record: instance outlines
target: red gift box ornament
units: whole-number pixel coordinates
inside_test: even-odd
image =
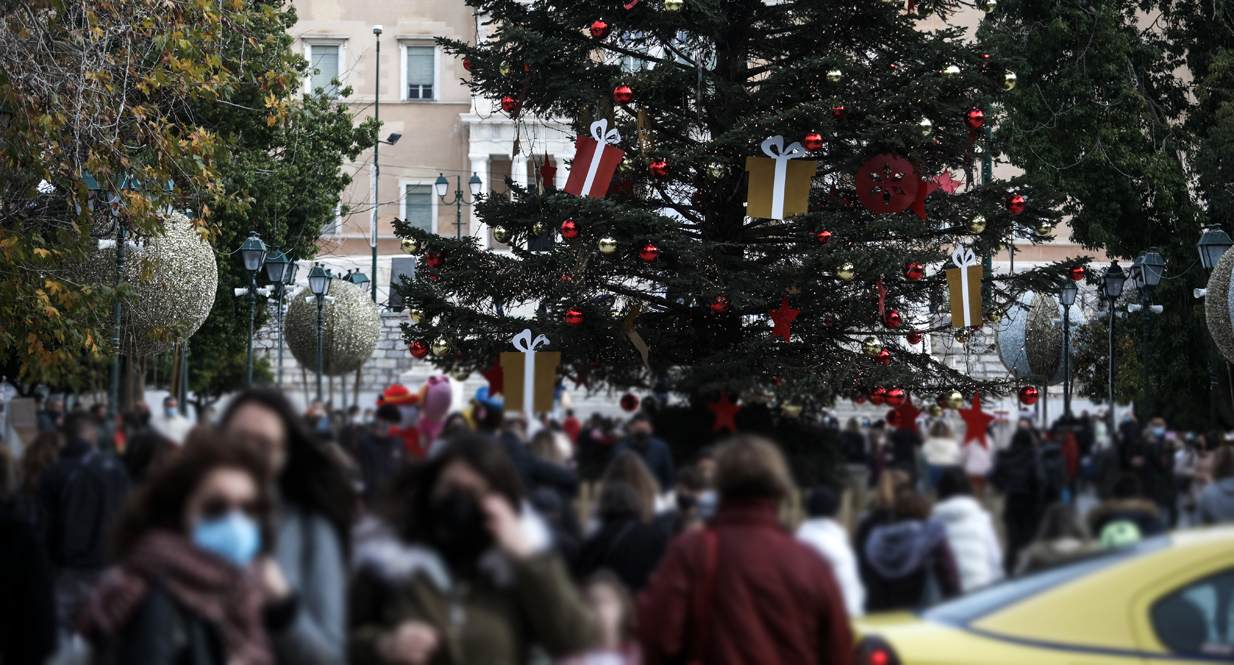
[[[624,152],[614,146],[622,139],[617,128],[608,129],[608,119],[600,119],[591,124],[592,138],[580,136],[576,141],[575,167],[571,170],[563,191],[573,195],[603,198],[608,191],[613,174],[624,157]]]

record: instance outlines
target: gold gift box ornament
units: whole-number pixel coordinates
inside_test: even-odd
[[[983,277],[983,269],[971,248],[958,246],[952,255],[952,260],[956,267],[945,270],[949,290],[952,327],[969,327],[981,324],[983,317],[982,312],[981,285]]]
[[[542,413],[552,411],[557,370],[560,364],[561,352],[537,352],[536,349],[549,343],[548,338],[541,334],[533,339],[531,329],[526,329],[514,337],[512,341],[518,352],[504,352],[500,354],[500,361],[504,374],[504,411],[524,412],[530,420],[534,413]]]
[[[807,213],[808,209],[810,184],[817,168],[817,161],[791,161],[805,156],[806,152],[800,143],[794,142],[785,149],[783,136],[777,135],[762,141],[761,148],[768,157],[747,157],[746,169],[749,173],[748,181],[747,216],[782,220],[791,215]]]

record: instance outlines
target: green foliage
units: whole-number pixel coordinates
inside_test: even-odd
[[[1092,319],[1072,332],[1072,379],[1076,382],[1078,395],[1089,398],[1096,403],[1108,403],[1109,341],[1108,319]],[[1132,328],[1132,321],[1141,315],[1116,320],[1114,344],[1115,369],[1114,386],[1116,403],[1123,405],[1140,401],[1142,394],[1142,365],[1140,361],[1139,326]]]

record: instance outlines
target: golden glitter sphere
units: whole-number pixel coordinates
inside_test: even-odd
[[[714,179],[723,179],[727,174],[727,170],[725,164],[718,162],[713,162],[708,165],[707,170],[709,176]]]
[[[990,323],[998,323],[1001,321],[1004,314],[1003,310],[999,308],[991,308],[986,313],[986,321]]]
[[[407,254],[414,255],[419,253],[421,248],[421,241],[417,238],[405,238],[400,243],[402,251]]]
[[[1053,230],[1053,224],[1046,220],[1041,220],[1035,230],[1037,234],[1041,236],[1050,236]]]
[[[532,230],[533,234],[538,237],[547,235],[549,232],[549,227],[544,221],[540,220],[533,223]]]
[[[843,79],[843,74],[841,70],[837,69],[832,69],[834,70],[829,70],[826,74],[826,78],[828,82],[833,83],[838,83]]]
[[[933,13],[933,9],[932,4],[926,2],[922,2],[917,5],[917,18],[925,18],[931,16]]]
[[[512,236],[511,232],[503,226],[498,225],[493,227],[492,231],[494,240],[503,244],[507,244],[510,240]]]
[[[851,281],[855,276],[855,266],[850,262],[845,262],[840,265],[836,272],[837,277],[845,281]]]
[[[609,236],[605,236],[599,240],[598,245],[599,251],[604,254],[613,254],[617,249],[617,240]]]
[[[873,336],[869,336],[862,341],[862,350],[864,354],[870,357],[877,356],[882,349],[882,346],[879,340]]]
[[[980,234],[986,229],[987,223],[986,219],[982,214],[977,214],[968,220],[967,227],[969,232],[975,234]]]
[[[344,279],[335,279],[330,283],[329,294],[334,301],[323,303],[321,323],[323,373],[327,376],[343,376],[356,371],[372,356],[378,345],[382,329],[380,312],[367,291]],[[318,311],[315,298],[309,289],[302,289],[289,303],[284,322],[288,348],[302,367],[315,371],[317,359]]]
[[[945,400],[948,407],[954,410],[958,409],[964,405],[963,397],[958,390],[953,390],[946,396]]]
[[[675,13],[681,11],[685,5],[684,0],[665,0],[664,6],[667,11]]]
[[[503,61],[500,65],[499,69],[501,76],[507,76],[511,74],[513,70],[511,64],[507,61]]]
[[[445,336],[440,336],[432,342],[431,351],[437,356],[443,356],[449,352],[451,347],[450,342]]]
[[[470,376],[470,372],[468,369],[461,367],[457,367],[452,370],[451,374],[452,378],[459,382],[464,381]]]
[[[942,408],[936,404],[930,404],[927,409],[927,413],[932,417],[937,418],[942,416],[943,414]]]
[[[424,317],[424,314],[422,310],[417,308],[409,308],[408,311],[409,316],[413,323],[419,324]]]
[[[920,130],[923,135],[929,135],[932,131],[932,121],[927,118],[923,118],[919,121],[918,126]]]
[[[1017,77],[1015,73],[1011,71],[1005,71],[999,85],[1002,91],[1009,91],[1015,88],[1017,81]]]
[[[946,66],[942,71],[942,74],[945,79],[952,79],[961,74],[960,66],[953,64]]]
[[[802,411],[802,406],[798,404],[784,404],[781,408],[783,415],[790,417],[797,417],[801,415]]]
[[[997,6],[997,0],[978,0],[978,7],[982,10],[987,13],[992,13],[996,10]]]
[[[619,172],[624,174],[628,174],[632,172],[634,167],[633,160],[629,159],[624,159],[619,163],[618,168]]]
[[[971,336],[971,332],[966,328],[959,328],[954,331],[953,336],[957,343],[964,344],[970,340]]]

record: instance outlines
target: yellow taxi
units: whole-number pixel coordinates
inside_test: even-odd
[[[855,663],[861,665],[1111,665],[1234,662],[1234,526],[1172,533],[1056,568],[994,585],[915,613],[876,614],[853,621],[857,645]]]

